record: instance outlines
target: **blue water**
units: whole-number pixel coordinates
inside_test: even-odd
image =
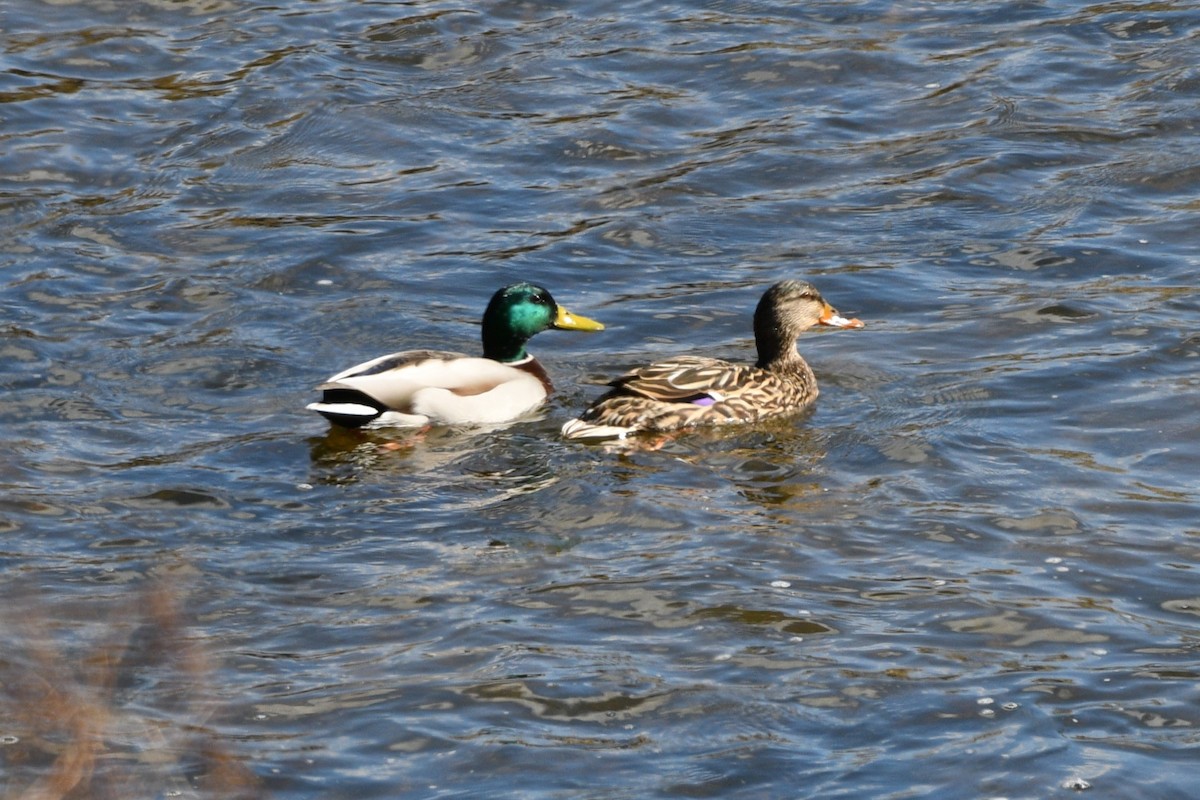
[[[1031,798],[1187,798],[1196,786],[1200,533],[1196,153],[1200,151],[1199,3],[577,3],[571,4],[405,2],[9,2],[0,9],[0,420],[0,563],[4,568],[0,666],[0,793],[10,797]],[[557,431],[624,369],[670,352],[753,359],[750,313],[765,287],[786,276],[807,279],[865,330],[807,333],[799,343],[823,390],[812,412],[754,428],[695,433],[654,449],[618,452],[561,441]],[[564,305],[608,325],[602,334],[545,333],[531,343],[559,389],[538,416],[498,430],[340,433],[303,407],[329,373],[405,347],[476,351],[480,311],[496,287],[520,278],[545,284]]]

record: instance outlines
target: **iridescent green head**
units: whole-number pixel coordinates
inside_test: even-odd
[[[588,318],[572,314],[557,304],[547,289],[528,283],[516,283],[498,290],[491,299],[482,319],[482,336],[484,356],[500,362],[516,362],[528,357],[525,348],[526,341],[538,333],[550,329],[593,331],[603,330],[603,325]]]

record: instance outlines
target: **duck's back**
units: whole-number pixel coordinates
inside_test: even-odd
[[[636,368],[612,381],[612,389],[579,417],[582,424],[563,431],[571,438],[598,436],[600,429],[622,430],[669,431],[695,426],[753,422],[765,418],[798,410],[817,397],[816,377],[802,360],[781,370],[732,363],[718,359],[684,356]]]

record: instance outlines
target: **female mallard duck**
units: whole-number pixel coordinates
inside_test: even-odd
[[[590,319],[572,314],[557,304],[546,289],[527,283],[517,283],[498,290],[492,297],[482,318],[483,357],[472,357],[452,352],[413,350],[382,356],[338,373],[319,386],[323,398],[307,406],[338,425],[355,428],[369,424],[401,426],[491,424],[512,421],[541,405],[553,389],[545,369],[524,348],[530,337],[549,329],[599,331],[605,326]]]
[[[759,358],[755,365],[742,365],[711,358],[681,356],[634,369],[610,383],[613,388],[589,407],[579,418],[567,422],[561,431],[567,439],[622,439],[638,431],[667,432],[698,426],[746,423],[798,410],[812,402],[819,393],[814,373],[794,347],[799,334],[816,324],[847,328],[865,327],[860,320],[842,318],[810,283],[787,279],[771,287],[761,298],[754,315],[754,329]]]

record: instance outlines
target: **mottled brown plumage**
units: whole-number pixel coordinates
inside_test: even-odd
[[[799,334],[816,324],[856,328],[864,327],[860,320],[841,318],[810,283],[788,279],[771,287],[761,299],[755,312],[754,327],[759,358],[755,365],[743,365],[712,358],[681,356],[634,369],[609,383],[613,388],[579,416],[564,425],[563,436],[573,439],[621,439],[635,432],[670,432],[697,426],[749,423],[798,410],[810,404],[819,393],[814,373],[794,347]]]

